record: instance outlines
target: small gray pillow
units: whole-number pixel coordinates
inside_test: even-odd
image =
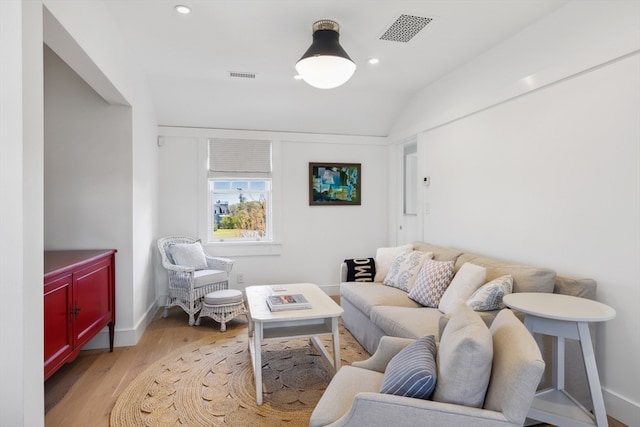
[[[169,246],[169,250],[173,259],[175,264],[181,266],[194,268],[196,270],[200,270],[207,269],[208,267],[205,254],[201,244],[199,241],[194,243],[188,243],[174,244]]]

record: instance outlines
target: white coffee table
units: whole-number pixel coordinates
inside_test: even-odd
[[[340,361],[338,319],[343,313],[343,309],[315,284],[307,283],[294,284],[255,286],[250,286],[245,289],[249,315],[249,344],[256,387],[256,400],[258,405],[262,405],[262,373],[261,346],[264,341],[277,339],[307,337],[316,347],[332,369],[332,376],[340,367]],[[266,297],[275,294],[303,294],[313,308],[307,309],[272,312],[267,305]],[[323,335],[333,335],[333,360],[317,338]],[[275,287],[282,288],[282,291],[274,292]]]
[[[608,426],[607,419],[588,323],[606,321],[614,318],[616,314],[614,309],[604,304],[589,299],[559,294],[545,293],[515,293],[504,296],[503,301],[507,306],[525,313],[525,325],[531,333],[539,333],[555,337],[554,354],[552,370],[553,388],[537,392],[528,415],[529,418],[559,426]],[[593,416],[564,390],[565,372],[565,338],[574,339],[580,342],[593,404]]]

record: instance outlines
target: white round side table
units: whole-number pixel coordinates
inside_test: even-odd
[[[514,293],[504,296],[503,301],[506,306],[525,313],[525,325],[531,333],[538,333],[553,336],[555,341],[552,368],[553,388],[537,392],[528,415],[529,418],[559,426],[607,426],[608,424],[588,323],[606,321],[614,318],[617,313],[614,309],[602,303],[584,298],[552,293]],[[593,404],[593,415],[580,405],[564,390],[565,368],[565,353],[564,340],[567,338],[580,341],[585,367]]]

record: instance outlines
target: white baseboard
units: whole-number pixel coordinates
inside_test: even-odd
[[[114,347],[132,346],[137,344],[146,329],[152,320],[160,306],[159,301],[164,301],[165,297],[160,297],[150,305],[143,316],[136,324],[134,328],[128,329],[118,329],[118,325],[116,322],[116,326],[114,340]],[[108,328],[104,328],[90,341],[82,348],[83,350],[102,349],[109,348],[109,337]]]
[[[603,388],[603,396],[607,413],[611,417],[629,426],[638,426],[638,420],[640,420],[640,404],[632,401],[625,397],[621,396],[614,392]]]

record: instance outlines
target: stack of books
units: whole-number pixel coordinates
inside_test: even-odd
[[[305,297],[301,294],[283,294],[281,295],[271,295],[267,297],[267,303],[271,311],[297,310],[300,309],[310,309],[311,305]]]

